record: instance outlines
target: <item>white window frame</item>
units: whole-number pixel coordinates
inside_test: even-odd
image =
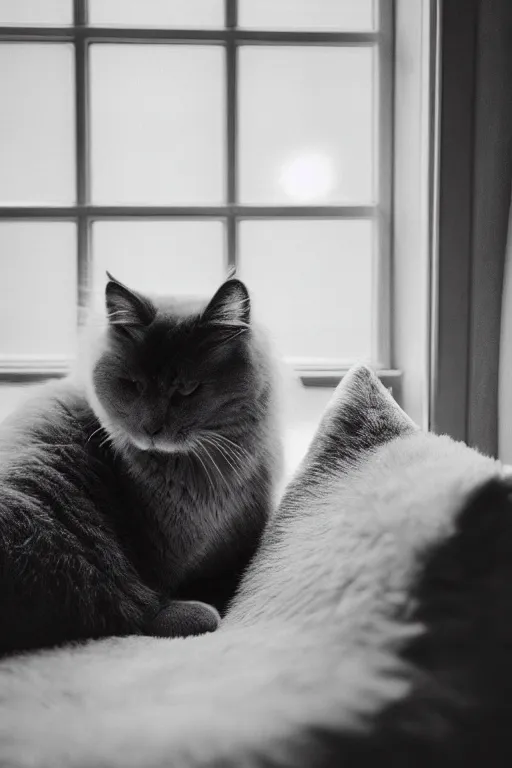
[[[375,31],[362,32],[248,30],[237,27],[238,0],[225,0],[225,27],[221,29],[188,29],[101,27],[88,25],[88,0],[74,0],[73,24],[69,26],[0,26],[0,41],[49,42],[73,43],[75,56],[76,176],[76,203],[69,206],[26,206],[0,205],[0,221],[72,221],[77,226],[78,322],[82,320],[91,274],[91,229],[94,221],[142,219],[186,220],[195,219],[224,221],[226,234],[225,267],[237,267],[239,222],[249,219],[365,219],[375,221],[375,232],[373,293],[374,319],[372,338],[373,364],[396,380],[398,375],[389,370],[393,362],[392,325],[392,292],[394,96],[395,0],[375,0],[379,18]],[[303,205],[283,206],[241,205],[238,201],[237,82],[237,52],[240,45],[289,45],[370,46],[376,49],[376,72],[375,139],[378,161],[377,202],[372,205]],[[142,42],[146,44],[194,44],[223,46],[226,51],[226,203],[214,206],[92,205],[90,196],[89,93],[89,52],[90,44]],[[68,368],[60,359],[27,359],[12,361],[0,358],[0,379],[23,380],[65,374]],[[346,362],[333,360],[323,362],[294,359],[294,366],[304,383],[313,386],[327,386],[346,371]]]

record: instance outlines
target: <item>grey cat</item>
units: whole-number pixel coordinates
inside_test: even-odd
[[[110,276],[106,289],[107,324],[91,347],[85,374],[43,388],[41,394],[12,417],[0,437],[0,653],[55,645],[68,641],[114,634],[185,635],[213,631],[256,549],[272,504],[273,492],[280,465],[280,447],[275,426],[275,392],[272,363],[263,336],[251,320],[249,295],[242,281],[227,279],[207,305],[150,298],[131,290]]]

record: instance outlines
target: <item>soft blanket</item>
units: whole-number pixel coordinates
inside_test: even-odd
[[[214,635],[172,640],[137,638],[114,639],[6,660],[0,664],[0,766],[145,768],[217,766],[409,766],[446,765],[509,764],[508,703],[512,685],[512,523],[509,493],[500,465],[447,438],[424,434],[410,421],[367,367],[355,368],[337,389],[312,445],[268,527],[260,549],[221,628]]]

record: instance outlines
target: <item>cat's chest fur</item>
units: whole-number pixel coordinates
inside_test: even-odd
[[[197,563],[229,535],[230,524],[236,512],[244,502],[244,491],[236,486],[234,480],[224,466],[222,474],[215,475],[213,466],[204,468],[198,461],[186,455],[172,455],[166,456],[139,456],[131,463],[130,474],[136,482],[137,490],[136,494],[137,512],[144,518],[145,543],[148,550],[147,557],[151,558],[155,570],[164,585],[175,586],[193,571]]]

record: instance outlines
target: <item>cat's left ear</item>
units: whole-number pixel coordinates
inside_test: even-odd
[[[150,300],[130,289],[107,272],[108,282],[106,286],[105,297],[108,318],[110,325],[127,331],[147,326],[151,323],[155,315],[155,308]]]
[[[203,313],[202,318],[203,322],[211,325],[235,327],[248,327],[250,322],[250,298],[246,286],[239,279],[231,278],[226,281],[218,290],[207,306]]]

